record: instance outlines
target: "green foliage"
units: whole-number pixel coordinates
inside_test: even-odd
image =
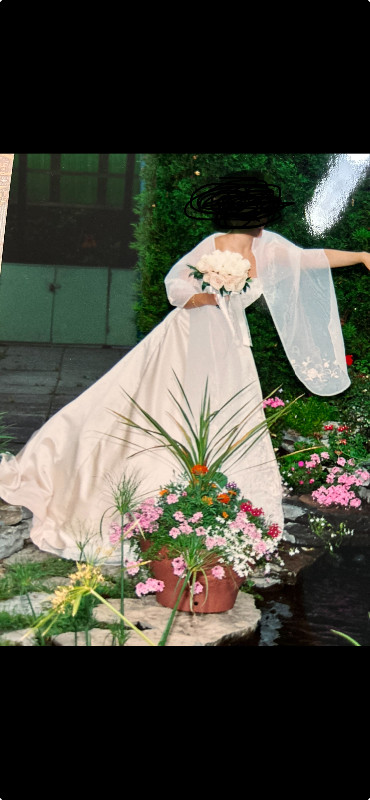
[[[320,433],[324,424],[330,419],[339,419],[339,415],[334,407],[323,399],[313,394],[308,397],[300,398],[287,413],[285,419],[285,428],[292,428],[303,436],[312,436],[316,433]]]
[[[5,576],[0,581],[0,600],[6,600],[18,594],[24,594],[26,590],[29,592],[50,590],[45,584],[46,578],[57,576],[63,577],[68,575],[75,570],[75,562],[55,558],[51,558],[44,562],[37,562],[26,564],[15,564],[7,566]]]
[[[361,440],[366,451],[370,454],[370,378],[368,374],[364,375],[355,371],[354,366],[349,368],[349,373],[351,380],[351,386],[343,393],[335,398],[333,401],[341,422],[349,426],[353,435],[357,435],[359,441]]]
[[[4,411],[0,415],[0,453],[8,450],[12,443],[14,437],[12,437],[11,432],[10,426],[6,425],[4,421]]]
[[[305,397],[300,397],[290,406],[292,396],[283,391],[278,395],[285,403],[285,414],[275,422],[271,433],[275,447],[279,447],[282,443],[283,435],[286,430],[291,429],[302,436],[308,438],[314,444],[318,444],[314,437],[322,434],[323,426],[328,420],[337,420],[341,419],[339,410],[331,403],[322,398],[312,395]],[[267,420],[273,410],[268,407],[264,409]],[[299,443],[302,448],[306,443]]]
[[[323,517],[317,517],[311,514],[309,516],[309,525],[311,530],[322,542],[326,550],[332,555],[344,544],[346,540],[354,534],[354,531],[348,528],[344,522],[341,522],[337,528],[336,528]]]
[[[0,631],[1,633],[9,631],[18,630],[24,628],[30,627],[33,625],[34,621],[32,614],[27,615],[15,614],[11,614],[7,612],[0,612]]]

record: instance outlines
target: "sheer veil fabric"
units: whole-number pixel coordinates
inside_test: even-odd
[[[289,359],[299,378],[310,390],[319,394],[336,394],[349,386],[339,317],[329,265],[323,250],[303,250],[270,231],[263,231],[262,237],[253,243],[258,275],[245,293],[220,300],[220,308],[209,306],[187,310],[183,307],[193,294],[201,291],[201,284],[189,270],[189,265],[195,266],[203,254],[213,252],[217,234],[207,237],[173,266],[165,278],[166,292],[174,310],[102,378],[56,414],[36,432],[17,456],[4,457],[0,464],[0,495],[6,502],[25,506],[33,512],[32,541],[42,550],[70,559],[84,558],[102,559],[111,564],[120,563],[119,548],[113,551],[109,541],[109,525],[119,517],[113,510],[112,485],[135,473],[140,479],[141,496],[154,495],[165,483],[178,475],[178,465],[166,449],[153,448],[152,438],[122,427],[115,411],[143,424],[143,419],[129,400],[128,394],[178,439],[179,413],[169,392],[182,401],[174,373],[182,383],[196,419],[207,378],[212,410],[219,408],[235,393],[244,390],[219,416],[218,427],[235,414],[234,421],[245,420],[243,432],[264,419],[261,388],[253,357],[245,309],[263,293]],[[242,459],[226,468],[229,479],[237,483],[245,497],[263,509],[268,519],[283,528],[281,478],[270,436],[267,430],[262,436],[255,436],[251,447]]]

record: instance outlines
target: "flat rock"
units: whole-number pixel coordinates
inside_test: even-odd
[[[18,629],[14,631],[9,631],[0,635],[0,641],[9,641],[15,644],[23,646],[36,646],[36,638],[34,633],[30,633],[30,635],[24,638],[27,633],[33,629],[30,628],[26,628],[22,629]]]
[[[284,503],[283,504],[284,519],[290,521],[294,521],[298,518],[305,515],[307,513],[307,509],[296,505]]]
[[[15,525],[22,521],[23,515],[22,506],[7,505],[4,501],[0,501],[0,531],[3,526],[8,526]]]
[[[255,631],[262,613],[256,608],[253,596],[240,591],[233,609],[219,614],[193,614],[186,612],[177,612],[166,646],[217,646],[236,643],[249,636]],[[157,603],[155,597],[145,597],[140,599],[125,599],[124,608],[124,613],[128,620],[141,629],[144,634],[156,645],[161,639],[172,610],[164,607]],[[102,603],[94,609],[94,616],[97,621],[110,624],[119,621],[119,617]],[[133,631],[125,646],[151,646]],[[107,601],[115,608],[119,610],[121,602],[117,599]]]
[[[288,522],[286,527],[290,535],[292,534],[296,543],[300,547],[317,547],[321,548],[322,544],[318,536],[314,533],[311,530],[308,526],[300,524],[299,522]]]
[[[60,646],[87,646],[85,632],[79,631],[76,638],[75,632],[67,632],[51,637],[53,645]],[[110,630],[98,628],[94,628],[89,630],[90,642],[90,646],[113,646],[113,641],[112,633]]]
[[[5,559],[12,558],[13,554],[17,554],[17,552],[21,551],[24,545],[24,539],[21,531],[16,531],[12,528],[0,528],[0,559]]]
[[[14,614],[31,615],[32,611],[30,606],[29,599],[31,602],[33,611],[36,616],[45,612],[46,608],[51,605],[51,595],[44,592],[29,592],[28,595],[17,595],[7,600],[0,602],[0,612],[5,612],[9,614]]]
[[[9,557],[4,559],[4,565],[15,564],[33,562],[41,562],[56,557],[55,554],[49,553],[45,551],[41,551],[36,545],[29,544],[20,551],[15,553]],[[22,539],[22,540],[24,544],[24,540]]]

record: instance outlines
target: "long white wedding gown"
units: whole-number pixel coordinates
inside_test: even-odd
[[[194,278],[188,268],[189,264],[195,265],[201,256],[215,250],[215,234],[208,237],[173,266],[164,280],[170,303],[177,307],[101,379],[57,413],[35,433],[17,456],[3,458],[0,464],[0,497],[9,503],[23,505],[33,512],[32,540],[40,549],[68,559],[79,559],[84,544],[84,557],[105,559],[108,564],[120,563],[119,550],[113,552],[109,540],[109,530],[113,517],[112,483],[118,483],[123,475],[140,475],[140,494],[153,495],[179,471],[177,463],[166,449],[154,449],[138,452],[138,448],[153,447],[153,440],[123,427],[115,412],[145,424],[125,393],[131,396],[149,413],[177,438],[181,435],[174,419],[181,421],[170,391],[182,402],[174,372],[184,388],[196,418],[207,379],[213,412],[241,389],[247,387],[220,416],[219,425],[238,411],[237,421],[254,409],[243,432],[264,419],[261,389],[252,353],[249,332],[244,309],[262,294],[258,256],[257,275],[246,292],[221,301],[221,309],[210,305],[189,310],[182,308],[193,294],[201,291],[201,282]],[[263,509],[266,517],[283,528],[281,479],[269,432],[265,432],[240,462],[225,469],[229,479],[238,483],[244,497]],[[262,238],[267,243],[283,238],[264,230]],[[255,255],[259,246],[256,240]],[[240,407],[248,402],[246,409]]]

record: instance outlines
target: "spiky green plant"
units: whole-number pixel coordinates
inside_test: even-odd
[[[218,410],[212,411],[207,378],[200,408],[199,420],[196,419],[182,384],[174,371],[173,372],[182,397],[183,404],[169,391],[171,397],[180,414],[181,421],[171,416],[182,435],[182,439],[175,438],[132,397],[125,390],[125,394],[142,416],[152,427],[147,427],[114,410],[113,412],[124,426],[144,433],[158,442],[154,447],[137,448],[137,452],[128,457],[131,458],[139,453],[159,448],[165,448],[170,451],[191,483],[202,478],[194,476],[194,467],[203,465],[207,467],[206,484],[223,477],[220,471],[234,458],[232,466],[244,457],[246,453],[258,440],[287,410],[284,406],[243,433],[243,429],[262,401],[245,415],[238,423],[234,419],[251,403],[250,399],[244,403],[211,435],[211,425],[232,402],[248,388],[250,384],[235,393]],[[298,397],[289,404],[289,410],[294,402],[300,398]],[[278,386],[268,397],[272,396],[279,388]]]

